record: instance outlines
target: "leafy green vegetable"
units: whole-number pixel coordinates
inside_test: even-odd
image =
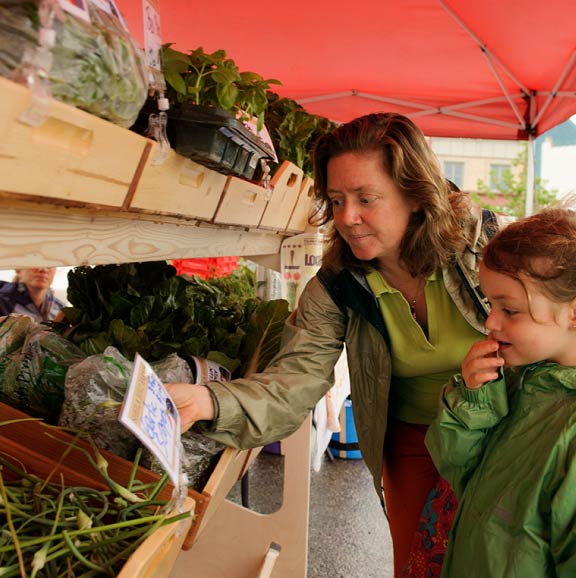
[[[186,102],[208,106],[215,106],[234,113],[240,112],[249,119],[256,115],[258,129],[262,128],[267,105],[266,91],[272,83],[278,85],[282,83],[275,79],[265,79],[255,72],[241,71],[233,60],[227,56],[223,49],[207,54],[201,46],[185,54],[172,48],[172,43],[163,45],[162,56],[164,74],[168,87],[167,95],[170,99],[179,103]]]
[[[317,140],[323,134],[331,131],[338,125],[326,118],[308,113],[302,106],[292,99],[279,97],[275,92],[267,91],[268,106],[266,112],[266,126],[269,132],[276,152],[280,162],[287,160],[302,168],[305,174],[313,177],[313,168],[311,162],[311,153]]]
[[[53,329],[77,345],[88,355],[101,353],[109,346],[114,346],[128,359],[132,360],[137,352],[150,362],[158,361],[172,353],[203,357],[219,363],[231,371],[234,377],[263,369],[277,351],[283,322],[288,315],[288,303],[283,300],[265,302],[255,297],[255,273],[246,266],[241,266],[229,276],[204,280],[198,277],[177,276],[175,268],[165,262],[151,262],[76,268],[68,274],[68,299],[73,307],[63,308],[64,323],[52,323]]]
[[[51,51],[52,61],[48,75],[49,86],[53,97],[127,128],[133,124],[146,99],[148,91],[148,76],[143,51],[115,17],[102,10],[92,3],[88,3],[91,21],[87,22],[68,13],[63,13],[62,18],[54,18],[56,41]],[[21,69],[27,53],[33,53],[37,45],[39,22],[38,18],[39,0],[27,2],[8,3],[8,7],[0,6],[0,74],[18,80],[23,73]]]
[[[279,349],[284,322],[289,315],[288,302],[284,300],[274,300],[260,302],[250,315],[244,328],[246,335],[243,345],[243,354],[244,364],[240,373],[243,377],[248,377],[254,373],[263,371],[270,362]]]

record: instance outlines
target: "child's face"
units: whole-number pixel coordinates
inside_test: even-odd
[[[559,303],[552,301],[539,291],[537,283],[529,279],[524,281],[524,285],[517,280],[503,274],[495,272],[481,265],[480,270],[480,284],[483,292],[491,304],[492,310],[486,322],[486,327],[499,344],[498,354],[504,358],[506,365],[524,365],[545,360],[565,365],[576,365],[576,320],[574,319],[572,303]]]

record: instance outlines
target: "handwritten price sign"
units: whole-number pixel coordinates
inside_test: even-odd
[[[162,465],[178,489],[180,481],[180,447],[180,417],[173,401],[164,386],[151,367],[138,353],[135,358],[134,367],[130,382],[119,417],[120,422],[135,434],[154,455]]]

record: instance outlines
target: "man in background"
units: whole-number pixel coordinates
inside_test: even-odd
[[[38,322],[53,320],[65,305],[62,301],[55,297],[51,287],[57,268],[41,268],[16,269],[16,275],[13,282],[0,281],[0,317],[13,313],[26,315]]]

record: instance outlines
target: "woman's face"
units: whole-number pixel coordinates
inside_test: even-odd
[[[411,215],[417,208],[407,201],[384,169],[381,151],[371,151],[360,153],[347,152],[330,159],[327,165],[327,193],[332,205],[334,225],[342,237],[346,241],[357,258],[366,261],[376,259],[385,267],[387,263],[396,263],[399,255],[399,247],[408,225]]]
[[[54,279],[56,268],[32,268],[28,269],[17,269],[16,271],[19,281],[23,282],[28,288],[37,289],[39,290],[48,289],[51,285]]]

